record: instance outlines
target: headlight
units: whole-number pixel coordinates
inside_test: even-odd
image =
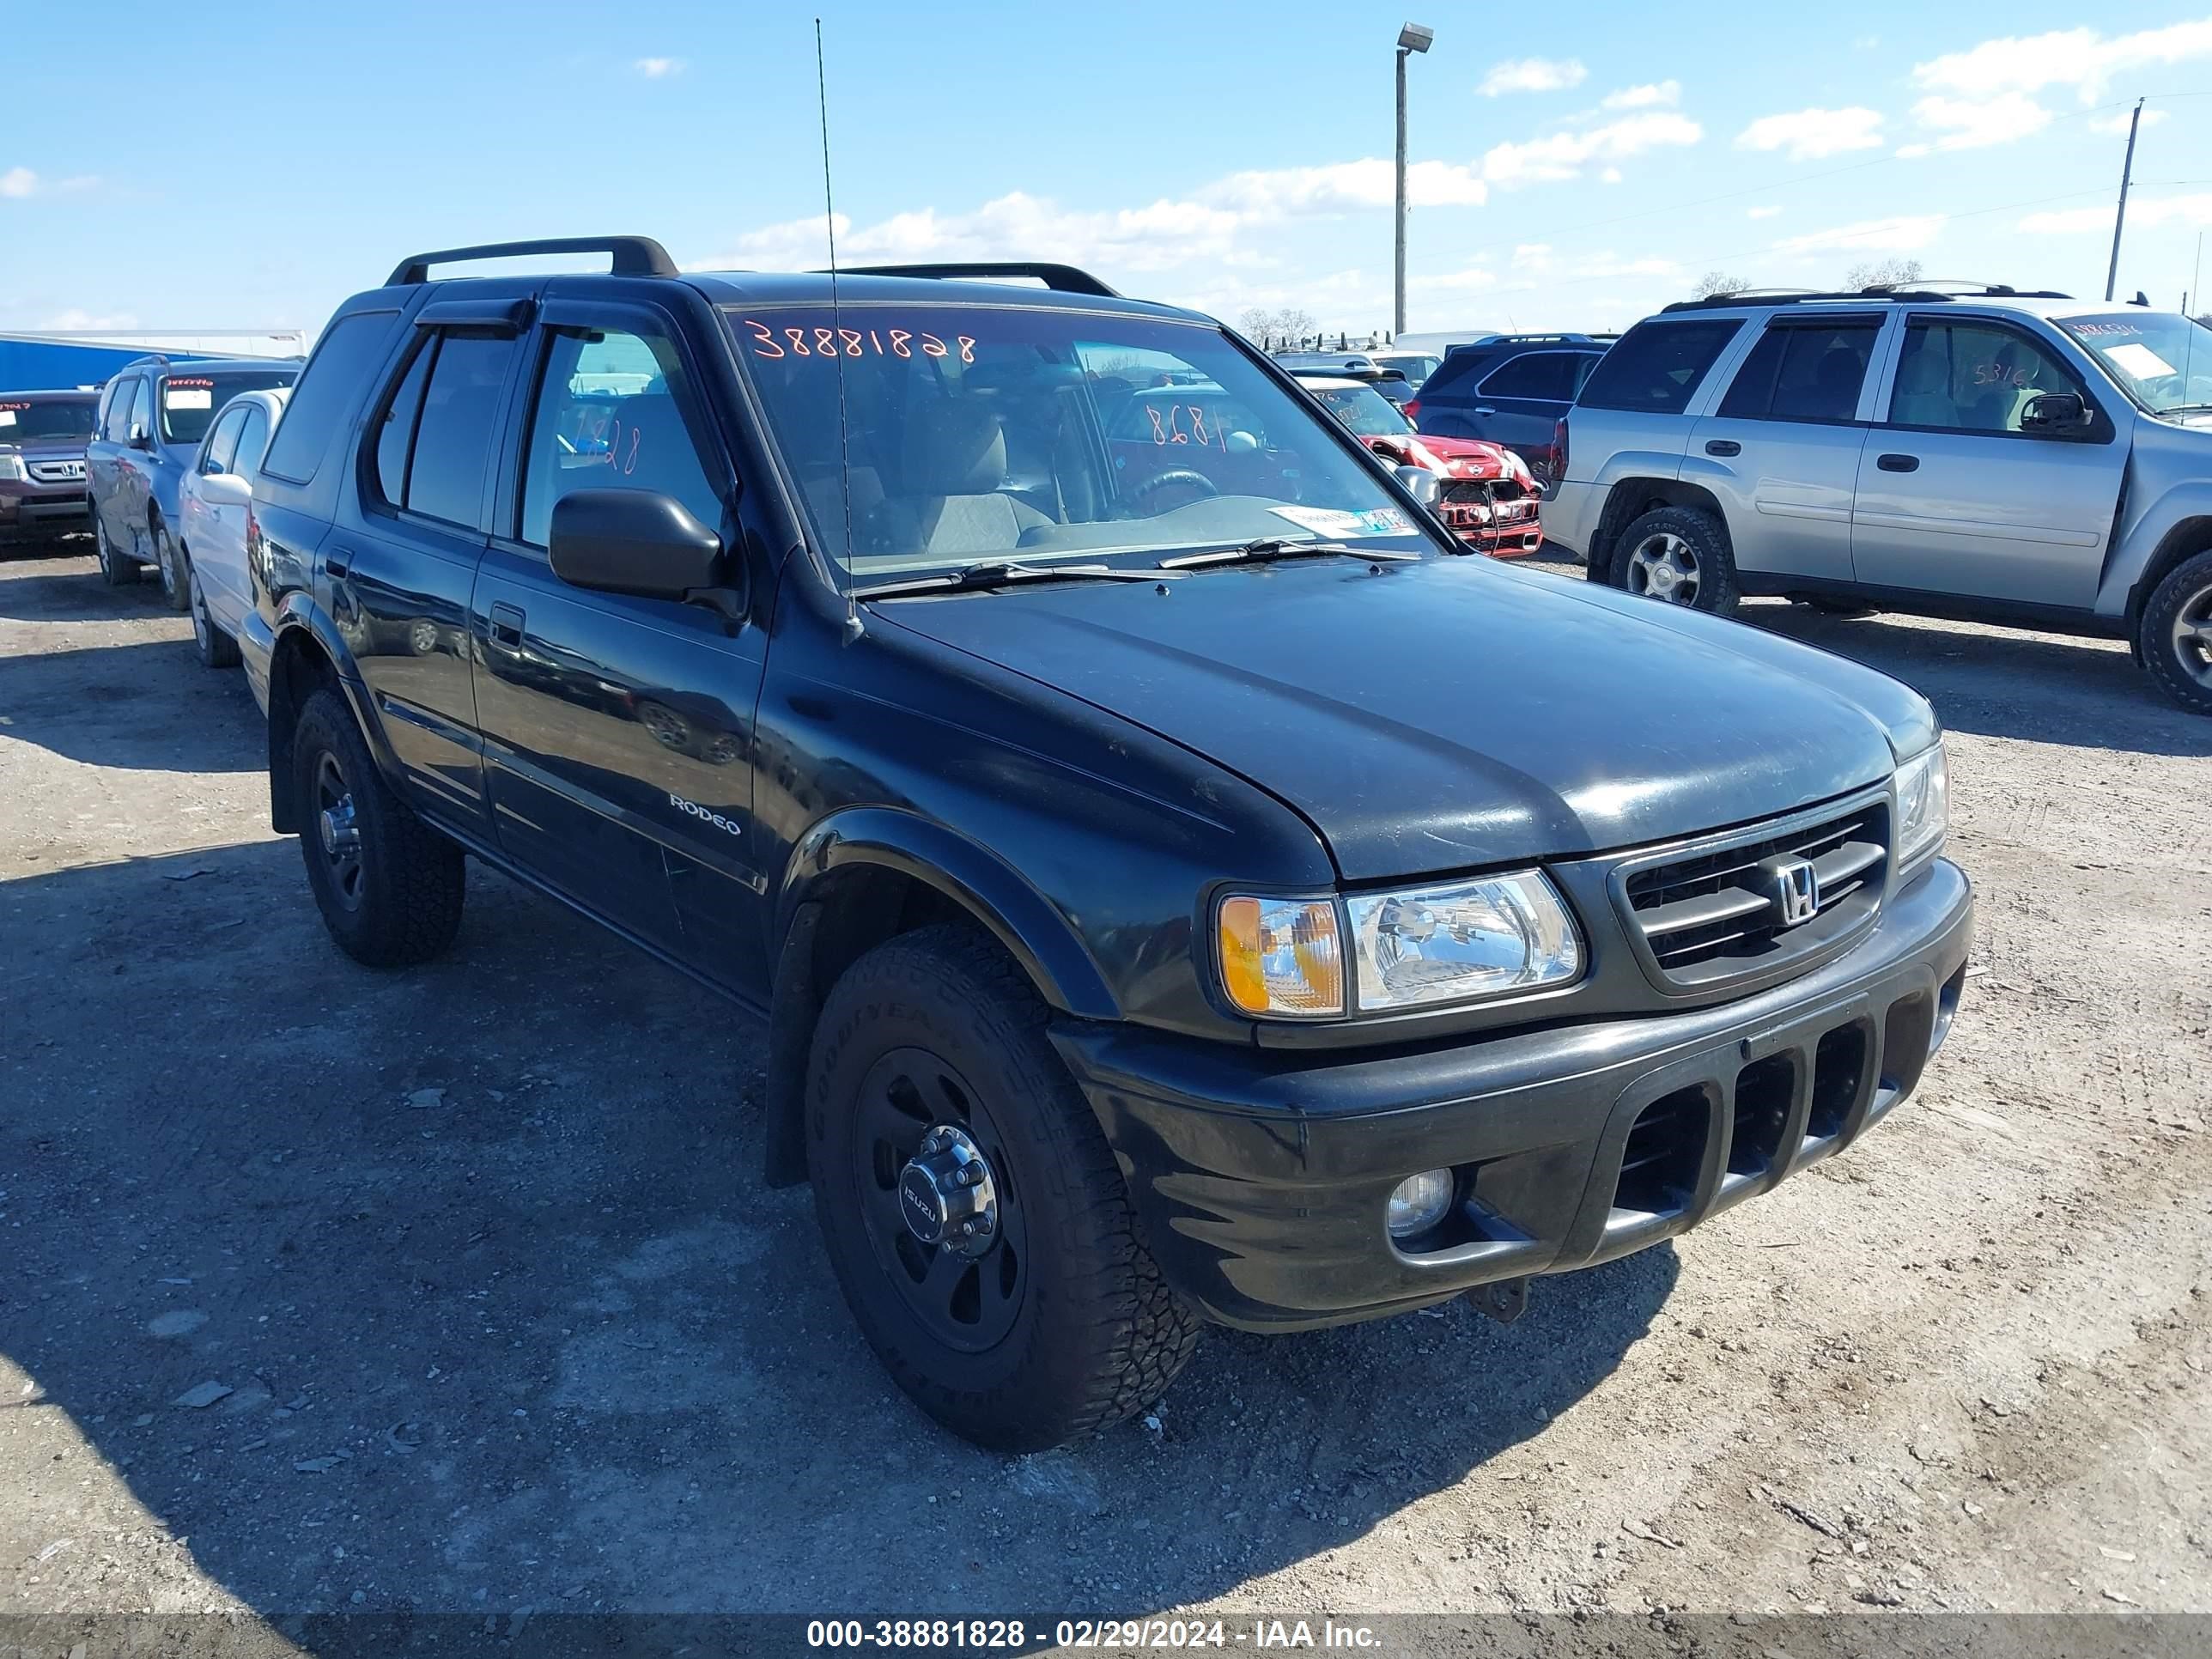
[[[1218,926],[1222,978],[1228,996],[1240,1010],[1253,1015],[1310,1018],[1341,1017],[1345,1012],[1343,958],[1334,901],[1232,896],[1220,902]]]
[[[1899,823],[1896,838],[1896,866],[1901,869],[1935,852],[1942,843],[1948,832],[1948,773],[1944,746],[1940,739],[1935,746],[1897,768],[1894,781],[1898,801]]]
[[[28,482],[27,465],[20,456],[14,454],[0,454],[0,481]]]
[[[1583,971],[1580,944],[1571,917],[1541,872],[1528,871],[1425,890],[1354,896],[1347,901],[1356,967],[1357,1003],[1363,1012],[1492,996],[1573,981]]]

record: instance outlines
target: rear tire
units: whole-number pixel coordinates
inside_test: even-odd
[[[1695,508],[1668,507],[1650,511],[1630,523],[1620,534],[1613,557],[1614,585],[1639,596],[1719,615],[1732,614],[1741,598],[1730,543],[1724,525],[1714,515]]]
[[[2212,549],[2185,560],[2161,580],[2142,608],[2136,641],[2140,659],[2160,690],[2178,705],[2195,714],[2212,715]]]
[[[821,1230],[844,1297],[865,1337],[897,1385],[943,1425],[975,1443],[1007,1452],[1042,1449],[1103,1430],[1157,1401],[1193,1353],[1200,1328],[1138,1237],[1130,1195],[1097,1119],[1045,1036],[1046,1010],[1019,969],[984,934],[949,924],[898,936],[862,956],[832,988],[814,1033],[806,1088],[806,1152]],[[906,1220],[908,1176],[926,1133],[953,1132],[984,1161],[994,1209],[980,1237],[953,1251],[923,1243]]]
[[[116,549],[106,531],[104,523],[95,509],[95,551],[103,580],[110,586],[121,586],[135,584],[141,580],[142,568],[134,556]]]
[[[191,603],[191,578],[184,547],[168,531],[158,515],[149,521],[149,531],[165,603],[171,611],[181,613],[189,610]]]
[[[342,694],[328,687],[310,696],[295,726],[292,753],[292,785],[303,830],[300,839],[311,887],[331,936],[351,957],[371,967],[396,968],[429,961],[450,946],[460,922],[465,895],[465,866],[462,849],[416,817],[386,785]]]
[[[189,568],[190,607],[196,650],[204,666],[219,670],[238,666],[241,657],[234,638],[222,631],[213,621],[207,610],[204,593],[196,570]]]

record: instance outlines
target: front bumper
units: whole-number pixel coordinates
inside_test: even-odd
[[[82,482],[60,486],[11,482],[0,484],[0,535],[13,537],[57,536],[90,530],[89,495]]]
[[[1671,1237],[1850,1144],[1911,1093],[1948,1030],[1960,996],[1972,933],[1972,893],[1962,872],[1940,860],[1889,900],[1877,925],[1856,947],[1813,973],[1741,1000],[1688,1012],[1622,1018],[1350,1058],[1206,1044],[1123,1026],[1064,1023],[1054,1037],[1103,1123],[1127,1180],[1148,1245],[1176,1291],[1212,1320],[1247,1329],[1291,1330],[1340,1323],[1423,1306],[1493,1280],[1591,1267]],[[1439,1166],[1454,1170],[1459,1199],[1436,1236],[1401,1249],[1382,1225],[1387,1195],[1407,1175]]]
[[[1465,484],[1447,486],[1445,496],[1436,509],[1438,518],[1456,538],[1474,550],[1490,556],[1505,558],[1526,556],[1538,552],[1544,540],[1540,495],[1492,499],[1488,489]]]

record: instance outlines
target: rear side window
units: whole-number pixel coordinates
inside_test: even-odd
[[[138,381],[136,377],[115,381],[110,387],[100,435],[105,441],[119,443],[127,441],[130,414]]]
[[[1522,354],[1500,367],[1483,381],[1480,389],[1485,396],[1566,402],[1573,398],[1580,354],[1554,351]]]
[[[225,411],[218,421],[209,440],[205,455],[200,469],[205,474],[225,473],[234,470],[232,464],[244,422],[245,410]]]
[[[256,476],[269,441],[270,432],[270,418],[265,410],[257,403],[248,407],[243,428],[239,438],[232,468],[238,475],[250,478]]]
[[[1735,378],[1718,411],[1723,417],[1839,423],[1855,420],[1859,396],[1880,328],[1880,319],[1829,319],[1815,325],[1795,321],[1771,323]]]
[[[396,312],[375,311],[353,313],[338,320],[324,334],[300,378],[264,464],[264,472],[297,483],[309,483],[334,434],[355,405],[355,400],[383,358]]]
[[[151,434],[153,412],[151,382],[143,378],[136,382],[125,430],[127,437],[137,434]]]
[[[471,528],[481,528],[484,489],[508,374],[519,343],[514,337],[447,331],[417,355],[416,368],[428,362],[406,465],[403,494],[394,498],[386,484],[386,499],[408,511]],[[383,482],[387,441],[407,416],[404,401],[409,388],[404,383],[379,446],[380,482]]]
[[[1494,361],[1484,354],[1471,352],[1448,353],[1442,363],[1422,385],[1421,394],[1424,399],[1433,399],[1443,394],[1454,392],[1480,368]]]
[[[1662,414],[1680,413],[1684,410],[1717,358],[1742,325],[1740,319],[1719,319],[1648,321],[1638,325],[1609,349],[1591,374],[1579,400],[1584,406]]]
[[[377,475],[381,498],[387,503],[398,507],[406,501],[407,471],[424,386],[435,353],[435,339],[423,336],[398,388],[385,408],[376,437]]]

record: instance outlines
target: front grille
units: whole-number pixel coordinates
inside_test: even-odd
[[[1730,845],[1633,867],[1622,884],[1632,924],[1648,948],[1653,963],[1668,981],[1689,988],[1710,988],[1787,964],[1836,942],[1870,920],[1879,905],[1887,872],[1889,842],[1887,800],[1876,799],[1835,817],[1764,835],[1755,830]],[[1811,865],[1818,895],[1810,917],[1787,921],[1783,876],[1794,860]]]
[[[34,461],[28,462],[27,470],[33,481],[46,483],[82,482],[86,477],[85,463],[82,460],[49,461]]]

